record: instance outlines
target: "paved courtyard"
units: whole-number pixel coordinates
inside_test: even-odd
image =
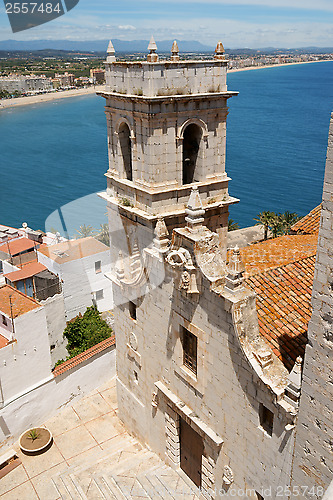
[[[129,499],[156,498],[193,500],[197,498],[195,487],[186,479],[181,471],[177,472],[165,465],[156,455],[142,447],[136,440],[127,434],[117,415],[117,406],[115,378],[106,385],[97,389],[71,406],[65,408],[44,424],[53,434],[54,441],[52,446],[46,453],[36,456],[23,455],[16,443],[14,447],[22,463],[0,480],[0,498],[6,500],[34,500]]]

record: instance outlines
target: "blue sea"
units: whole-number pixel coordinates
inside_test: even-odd
[[[303,215],[321,202],[330,114],[333,109],[333,62],[327,62],[262,69],[228,74],[228,89],[239,91],[239,95],[230,99],[227,126],[227,156],[226,169],[230,177],[229,192],[241,201],[229,211],[232,218],[242,227],[254,224],[253,218],[263,210],[282,212],[288,210]],[[0,181],[0,224],[18,227],[24,222],[34,229],[55,229],[72,235],[81,224],[97,227],[106,221],[104,204],[93,193],[104,190],[106,185],[105,173],[108,165],[104,98],[90,95],[0,111],[1,176]]]

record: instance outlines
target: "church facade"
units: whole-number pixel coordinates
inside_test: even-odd
[[[218,44],[212,60],[180,61],[176,42],[169,60],[159,60],[156,43],[151,39],[147,61],[117,62],[110,42],[106,64],[106,89],[101,94],[106,100],[109,159],[106,192],[102,195],[107,200],[111,240],[113,297],[117,346],[117,390],[119,415],[126,428],[173,467],[178,468],[207,499],[219,498],[228,493],[239,498],[286,498],[294,472],[294,457],[302,376],[302,357],[289,358],[289,369],[275,348],[264,338],[256,306],[256,293],[247,283],[246,267],[238,247],[227,253],[228,206],[239,201],[229,195],[225,161],[227,101],[238,93],[227,90],[227,64],[222,43]],[[321,498],[329,474],[315,483],[315,498]]]

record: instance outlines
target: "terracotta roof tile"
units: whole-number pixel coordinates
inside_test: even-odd
[[[292,233],[303,234],[318,234],[319,230],[321,213],[321,204],[316,207],[308,214],[293,225],[291,228]]]
[[[29,262],[29,263],[25,265],[22,269],[4,275],[9,281],[14,282],[21,280],[23,280],[33,276],[41,272],[42,271],[47,269],[43,264],[36,262]]]
[[[315,254],[305,257],[295,262],[291,262],[286,265],[267,270],[257,275],[252,274],[245,281],[248,286],[257,293],[257,310],[259,318],[259,329],[261,334],[289,371],[291,370],[298,355],[304,358],[304,353],[307,340],[307,327],[312,313],[311,302],[311,296],[313,283],[315,262]]]
[[[54,377],[56,377],[75,367],[99,353],[105,350],[115,344],[115,337],[114,335],[110,337],[99,343],[82,353],[64,362],[56,367],[53,372]]]
[[[22,315],[30,311],[41,307],[41,305],[33,299],[25,295],[9,285],[0,286],[0,312],[10,318],[12,313],[14,318]],[[11,298],[12,310],[11,312],[10,300]]]
[[[1,335],[0,336],[0,349],[8,345],[9,343],[8,339]]]
[[[9,253],[13,256],[17,255],[20,253],[25,252],[29,250],[32,250],[36,247],[34,246],[38,247],[37,243],[27,238],[23,237],[18,239],[10,240],[0,246],[0,252],[3,252],[9,255]]]
[[[88,237],[75,240],[70,240],[46,247],[44,246],[39,249],[39,252],[43,254],[59,264],[68,262],[111,250],[106,245],[92,237]]]
[[[246,273],[246,277],[259,274],[270,269],[278,268],[289,263],[298,261],[316,254],[318,234],[304,235],[300,235],[287,235],[250,245],[240,249],[242,259],[245,265]],[[288,274],[288,279],[294,283],[295,287],[301,289],[302,284],[297,275],[297,271],[295,267],[295,273]]]

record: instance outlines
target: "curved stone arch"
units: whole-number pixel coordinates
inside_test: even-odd
[[[130,131],[130,137],[133,143],[134,141],[135,143],[136,137],[133,128],[133,123],[126,118],[124,117],[122,117],[118,119],[115,126],[115,134],[118,135],[119,131],[120,128],[122,124],[126,124],[128,127]]]
[[[188,125],[194,124],[198,126],[202,129],[202,136],[204,139],[208,137],[208,128],[206,123],[202,120],[198,118],[192,118],[188,119],[178,128],[177,139],[182,141],[184,137],[184,132]]]

